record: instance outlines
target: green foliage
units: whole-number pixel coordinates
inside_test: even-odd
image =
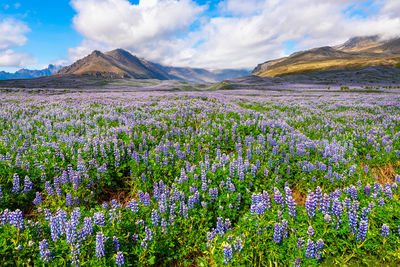
[[[398,97],[366,94],[348,98],[349,91],[336,96],[278,95],[250,94],[238,97],[199,94],[194,96],[165,94],[153,96],[114,94],[68,94],[62,97],[36,96],[32,99],[7,95],[0,99],[0,220],[0,262],[4,265],[63,266],[73,264],[72,247],[79,243],[79,264],[83,266],[115,266],[117,250],[112,241],[116,237],[127,266],[159,265],[244,266],[290,266],[299,258],[303,266],[343,266],[382,265],[395,266],[400,264],[399,236],[400,213],[400,195],[397,186],[399,169],[400,129]],[[330,197],[326,208],[319,199],[312,217],[304,204],[307,196],[321,189],[321,196]],[[305,256],[308,241],[323,240],[324,245],[313,258]],[[105,257],[96,258],[96,234],[102,232],[105,237]],[[52,258],[47,264],[38,245],[46,238]],[[75,224],[76,240],[69,242],[65,221]],[[365,240],[358,240],[360,220],[368,218]],[[59,229],[51,224],[62,209],[67,216]],[[17,208],[24,213],[24,227],[13,224]],[[297,204],[295,217],[289,212],[288,196],[293,196]],[[339,216],[335,215],[333,203],[336,197],[344,212]],[[25,176],[32,180],[32,189],[22,193]],[[85,234],[85,218],[93,221],[93,232]],[[282,226],[280,240],[276,241],[275,226],[287,223],[286,228]],[[390,231],[389,237],[381,237],[382,224],[388,224]],[[352,213],[357,213],[356,228],[351,229]],[[15,177],[19,177],[20,190],[13,192]],[[105,215],[104,225],[97,223],[99,212]],[[232,247],[232,259],[226,256],[228,247]],[[42,203],[36,203],[37,193],[42,195]],[[314,234],[307,233],[310,225],[314,230]],[[300,237],[306,242],[298,246]],[[284,201],[279,203],[279,193]],[[369,184],[370,194],[365,187]]]

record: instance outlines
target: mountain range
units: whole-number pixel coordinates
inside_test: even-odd
[[[46,68],[41,70],[37,70],[21,69],[13,73],[2,71],[0,71],[0,80],[17,79],[28,79],[35,78],[52,75],[59,71],[62,67],[60,66],[56,66],[51,64]]]
[[[136,57],[127,51],[122,49],[117,49],[103,53],[99,51],[94,51],[89,55],[77,61],[71,65],[63,68],[56,75],[86,75],[104,78],[116,78],[147,79],[170,80],[180,80],[190,82],[215,82],[226,79],[234,78],[240,76],[245,76],[249,74],[249,70],[239,70],[227,69],[212,71],[205,69],[198,68],[176,67],[166,66],[148,61],[144,59]]]
[[[96,86],[100,83],[113,84],[123,80],[175,80],[184,82],[205,83],[213,83],[245,76],[251,74],[246,70],[225,69],[217,70],[210,70],[199,68],[165,66],[136,56],[123,49],[117,49],[107,52],[93,51],[92,53],[69,66],[61,67],[50,65],[44,70],[32,70],[22,69],[14,73],[0,72],[0,80],[15,79],[8,81],[3,81],[0,85],[4,87],[38,87],[55,86],[59,88],[73,83],[74,87]],[[400,67],[400,38],[388,40],[382,40],[377,36],[369,36],[367,37],[355,37],[340,45],[334,46],[327,46],[296,52],[286,57],[267,61],[259,65],[251,72],[252,76],[267,77],[276,77],[291,76],[290,81],[297,80],[311,81],[316,79],[329,80],[336,75],[334,71],[339,71],[343,81],[347,71],[364,70],[366,75],[372,71],[378,80],[380,75],[383,80],[392,80]],[[348,72],[350,82],[355,74],[361,77],[363,72]],[[19,80],[17,79],[39,78],[32,80]],[[313,75],[308,77],[300,77],[300,75]],[[395,69],[389,72],[388,68]],[[385,73],[391,74],[386,77]]]
[[[298,74],[306,74],[318,72],[341,70],[356,70],[374,66],[393,67],[400,67],[400,38],[382,41],[378,36],[370,36],[366,37],[355,37],[350,39],[341,45],[331,47],[327,46],[296,52],[289,56],[273,60],[270,60],[258,65],[252,72],[253,75],[264,77],[275,77]]]

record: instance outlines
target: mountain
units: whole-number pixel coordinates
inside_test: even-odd
[[[251,74],[263,77],[272,77],[299,74],[305,74],[318,72],[342,70],[354,70],[377,66],[392,67],[400,66],[400,38],[385,41],[381,41],[378,36],[370,36],[366,37],[355,37],[350,39],[342,45],[331,47],[327,46],[296,52],[287,57],[268,61],[258,65]]]
[[[346,52],[359,52],[373,49],[381,45],[382,44],[379,40],[379,36],[375,35],[374,36],[358,37],[353,37],[351,38],[343,44],[338,46],[336,46],[333,48]]]
[[[108,78],[116,78],[155,79],[164,80],[168,79],[168,74],[156,67],[150,62],[140,59],[121,49],[117,49],[112,51],[104,53],[98,51],[94,51],[86,57],[77,61],[71,65],[63,68],[56,73],[59,75],[71,74],[78,75],[87,75]]]
[[[87,75],[102,78],[122,78],[145,79],[172,80],[179,80],[191,82],[215,82],[225,79],[234,78],[240,76],[245,76],[250,73],[246,70],[235,70],[227,69],[211,71],[199,68],[191,68],[164,66],[160,64],[151,62],[137,57],[122,49],[115,50],[103,53],[99,51],[94,51],[89,55],[77,61],[71,65],[63,68],[56,75]]]
[[[54,74],[61,69],[61,67],[50,64],[47,68],[41,70],[37,70],[21,69],[15,72],[16,73],[11,73],[3,71],[0,71],[0,80],[17,79],[25,79],[36,78],[40,77],[47,76]]]

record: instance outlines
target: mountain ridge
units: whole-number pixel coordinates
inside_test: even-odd
[[[338,70],[355,70],[373,66],[396,67],[400,62],[400,38],[397,38],[389,40],[381,41],[378,36],[368,36],[364,37],[355,37],[351,38],[342,45],[334,46],[329,46],[319,47],[293,53],[286,57],[267,61],[256,66],[251,74],[263,77],[276,77],[288,75],[303,74],[325,71]]]
[[[136,56],[123,49],[117,49],[103,53],[96,50],[87,56],[78,60],[69,66],[64,67],[55,74],[58,75],[86,75],[104,78],[157,79],[160,80],[180,80],[190,82],[216,82],[222,80],[248,75],[251,72],[244,70],[238,70],[226,69],[211,71],[206,69],[198,68],[181,67],[165,66],[161,64],[152,62]]]
[[[35,78],[52,75],[62,68],[61,66],[57,66],[52,64],[49,64],[47,68],[40,70],[32,70],[23,68],[13,73],[2,71],[0,71],[0,80],[19,79],[28,79]]]

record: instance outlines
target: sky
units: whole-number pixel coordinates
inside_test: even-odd
[[[257,64],[287,55],[293,52],[319,46],[338,45],[355,36],[380,35],[382,39],[400,37],[400,0],[361,0],[357,1],[343,0],[0,0],[0,70],[13,71],[21,68],[40,69],[45,68],[48,64],[67,65],[89,54],[94,50],[107,51],[117,48],[123,48],[142,58],[166,65],[198,67],[211,69],[232,68],[253,69]]]

